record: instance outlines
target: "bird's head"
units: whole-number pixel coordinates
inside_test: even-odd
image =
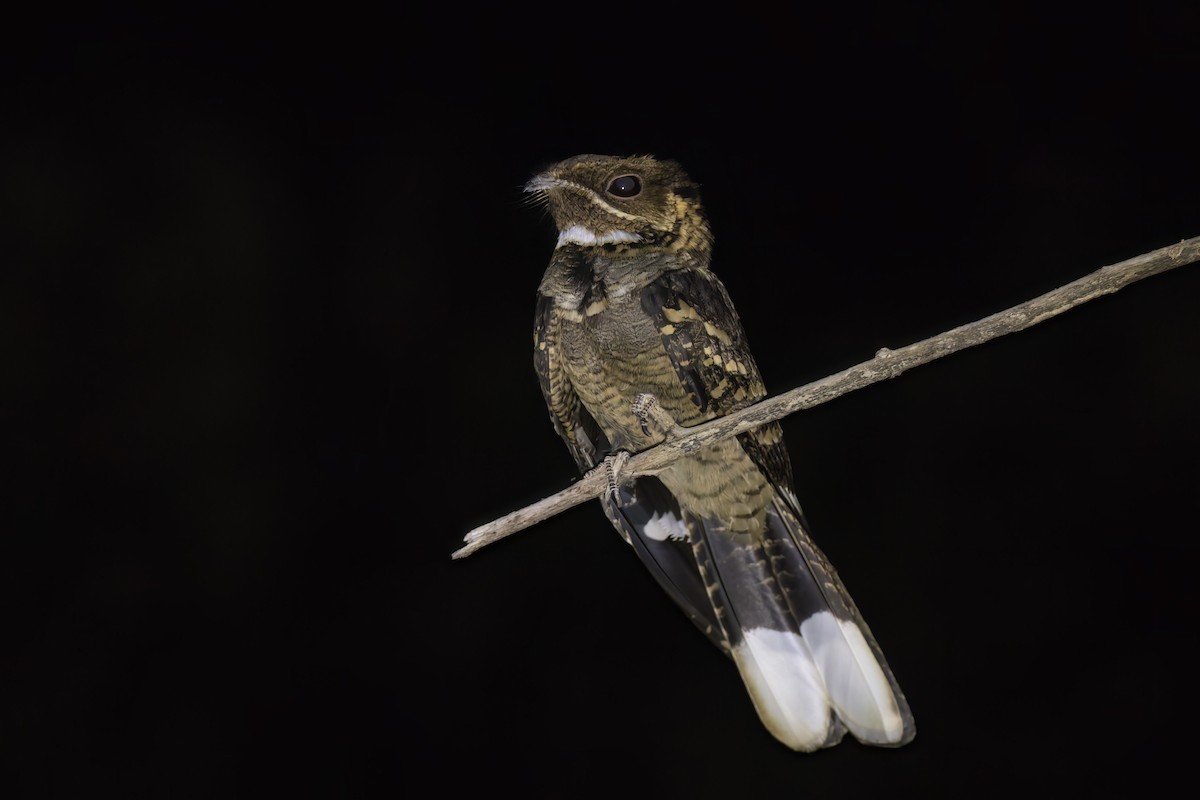
[[[547,203],[559,232],[559,244],[654,246],[682,249],[708,248],[711,244],[711,234],[700,203],[699,188],[676,162],[646,156],[620,157],[586,154],[567,159],[534,176],[525,186],[525,191],[535,193]]]

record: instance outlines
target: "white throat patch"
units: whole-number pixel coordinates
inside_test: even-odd
[[[574,225],[560,232],[556,246],[560,247],[566,244],[574,244],[586,246],[593,246],[617,243],[624,243],[641,241],[642,237],[624,230],[614,230],[599,236],[594,232],[582,226]]]

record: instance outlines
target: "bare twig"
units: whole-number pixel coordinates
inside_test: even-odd
[[[1033,326],[1088,301],[1115,292],[1136,281],[1200,259],[1200,237],[1195,237],[1100,269],[1080,279],[1007,310],[896,350],[880,349],[874,358],[828,377],[765,400],[734,413],[691,428],[675,430],[664,443],[632,456],[619,472],[623,481],[660,472],[675,460],[708,445],[880,381],[897,376],[911,368],[995,338]],[[463,539],[468,544],[451,555],[457,559],[603,493],[609,488],[605,465],[601,464],[567,489],[469,532]]]

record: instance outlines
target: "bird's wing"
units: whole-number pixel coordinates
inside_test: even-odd
[[[555,430],[565,441],[581,472],[586,472],[597,464],[611,448],[599,426],[585,409],[564,369],[559,343],[561,312],[550,297],[539,294],[535,317],[534,348],[534,364],[540,387],[549,410]]]
[[[655,477],[643,477],[619,489],[616,496],[605,496],[602,501],[606,516],[638,554],[660,586],[670,595],[699,629],[724,651],[728,653],[728,646],[695,564],[679,505]],[[538,299],[535,327],[535,368],[555,429],[564,440],[582,472],[586,472],[611,453],[611,447],[602,430],[581,402],[564,369],[558,341],[561,313],[550,298],[543,295]]]
[[[775,492],[757,529],[737,531],[728,514],[685,510],[682,520],[694,549],[695,560],[730,649],[762,719],[775,736],[797,750],[811,750],[838,743],[845,729],[866,743],[896,746],[910,741],[915,732],[906,701],[867,626],[831,565],[810,537],[791,486],[790,463],[778,424],[768,424],[737,438],[742,452],[724,450],[732,457],[711,467],[740,475],[748,487],[762,479],[754,474],[755,466]],[[642,291],[642,307],[658,324],[665,349],[693,406],[667,409],[684,425],[729,413],[766,395],[735,310],[720,282],[706,270],[681,270],[665,273]]]

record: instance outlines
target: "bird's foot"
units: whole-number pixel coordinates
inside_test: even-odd
[[[654,427],[668,439],[677,438],[685,433],[684,429],[679,426],[674,419],[661,405],[654,395],[649,393],[639,393],[632,406],[632,413],[638,420],[643,435],[651,436],[651,421]]]
[[[605,457],[603,464],[605,471],[607,482],[607,491],[609,495],[615,499],[621,484],[619,477],[620,470],[624,467],[630,458],[630,453],[626,451],[619,451],[611,455]]]

